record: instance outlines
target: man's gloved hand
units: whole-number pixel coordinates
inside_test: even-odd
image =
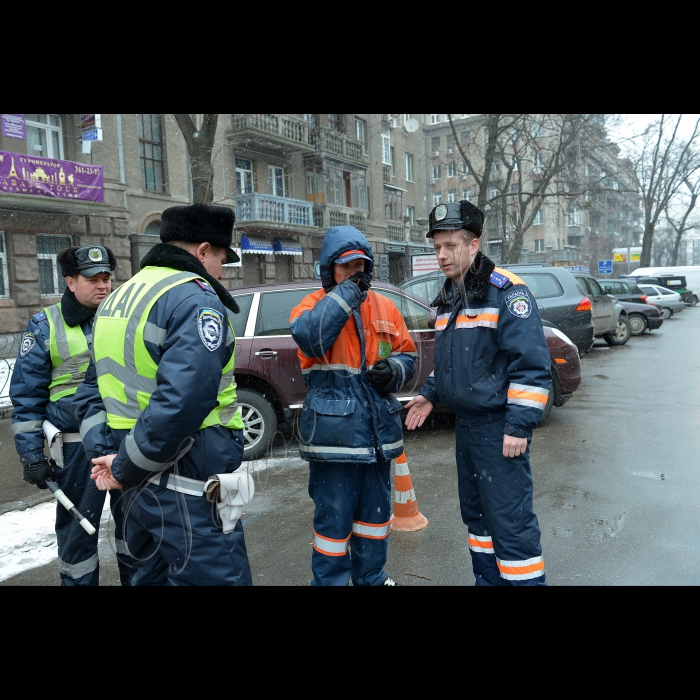
[[[366,292],[370,289],[371,285],[371,275],[364,272],[357,272],[347,279],[357,285],[362,293]]]
[[[367,378],[378,391],[388,391],[394,384],[396,377],[396,373],[389,360],[381,360],[370,369],[366,370],[365,374]]]
[[[44,460],[28,465],[24,465],[24,473],[23,477],[24,481],[31,485],[35,485],[41,489],[47,489],[46,480],[47,477],[53,477],[53,466],[48,460]]]

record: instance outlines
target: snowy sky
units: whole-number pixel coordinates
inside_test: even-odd
[[[620,146],[624,149],[624,141],[635,137],[641,134],[646,126],[660,118],[662,114],[621,114],[622,120],[620,128],[610,130],[610,136],[612,140],[620,142]],[[693,127],[700,114],[684,114],[679,132],[682,136],[687,138],[691,135]],[[678,114],[670,114],[671,117],[676,117]]]

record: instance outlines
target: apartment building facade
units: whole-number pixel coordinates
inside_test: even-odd
[[[233,243],[242,249],[242,264],[224,269],[228,287],[313,279],[323,237],[329,226],[348,224],[362,230],[372,244],[377,260],[377,278],[397,283],[410,276],[410,255],[428,250],[424,225],[427,213],[421,115],[341,114],[220,114],[212,154],[214,203],[235,209],[237,221]],[[87,148],[82,139],[83,114],[49,114],[2,115],[0,142],[0,336],[22,332],[31,314],[59,300],[65,286],[56,262],[57,251],[69,245],[107,245],[117,255],[116,286],[139,270],[139,261],[158,239],[162,211],[169,207],[193,202],[188,150],[173,114],[105,114],[101,116],[101,139]],[[203,115],[190,115],[198,126]]]

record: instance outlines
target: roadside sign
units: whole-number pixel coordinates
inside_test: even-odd
[[[96,129],[98,128],[82,132],[82,141],[102,141],[102,129]]]
[[[434,271],[440,270],[436,255],[412,255],[412,272],[413,276],[424,274]]]
[[[607,260],[598,260],[598,275],[609,274],[613,274],[613,262],[612,258]]]

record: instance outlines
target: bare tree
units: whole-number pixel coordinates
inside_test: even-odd
[[[666,217],[675,234],[670,259],[670,265],[677,265],[678,255],[682,236],[687,232],[700,227],[700,222],[697,218],[691,219],[693,212],[700,197],[700,177],[697,171],[692,171],[692,166],[689,162],[683,168],[685,175],[676,196],[665,208]],[[690,162],[698,158],[698,153],[688,151],[687,158]]]
[[[212,160],[213,150],[219,114],[203,114],[201,126],[199,130],[194,119],[199,115],[179,114],[173,114],[183,136],[188,150],[194,202],[200,202],[206,204],[211,204],[213,200],[213,182],[214,172]]]
[[[651,263],[652,248],[655,229],[661,215],[666,209],[686,178],[693,175],[700,166],[696,159],[689,157],[691,148],[697,138],[700,120],[696,121],[691,137],[686,141],[681,139],[678,132],[683,115],[679,114],[675,120],[664,113],[658,122],[648,127],[645,131],[640,149],[636,158],[636,168],[643,201],[644,215],[644,229],[640,267],[648,267]]]
[[[501,263],[517,263],[520,258],[525,234],[533,224],[547,197],[573,198],[584,193],[585,189],[570,188],[580,164],[583,140],[589,145],[601,141],[601,129],[606,115],[566,114],[483,114],[484,141],[465,144],[459,138],[451,114],[447,114],[455,143],[479,189],[477,205],[486,212],[492,226],[497,227],[501,241]]]

